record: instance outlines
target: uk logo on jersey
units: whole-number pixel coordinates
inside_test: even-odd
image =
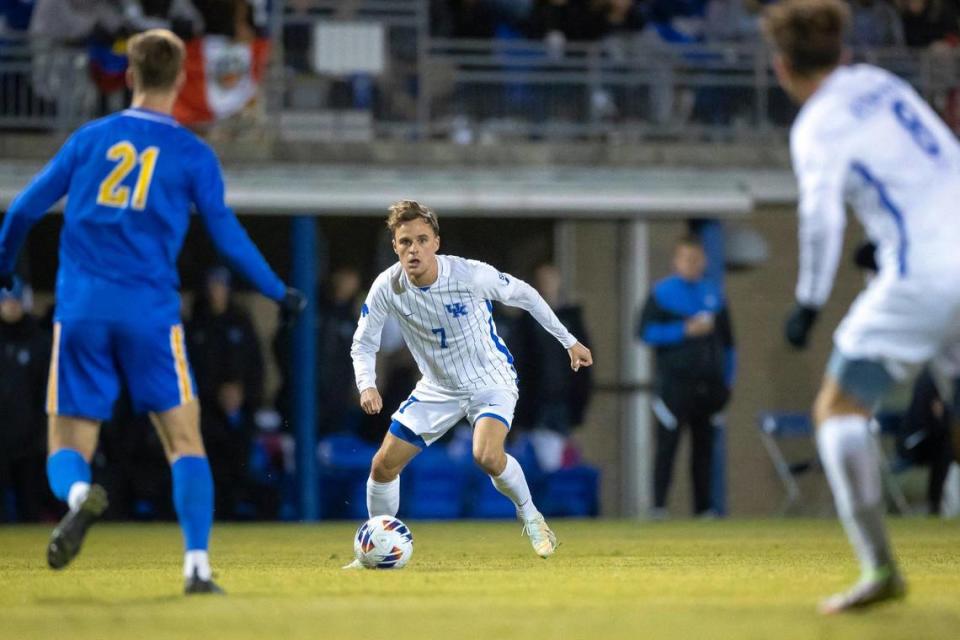
[[[455,318],[468,315],[468,310],[466,306],[461,302],[456,302],[451,304],[446,304],[445,307],[450,314]]]

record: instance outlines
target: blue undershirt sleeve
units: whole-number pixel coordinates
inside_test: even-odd
[[[76,137],[72,136],[61,148],[40,173],[35,176],[28,185],[14,200],[7,211],[0,229],[0,273],[9,273],[13,271],[17,256],[32,226],[59,200],[67,193],[73,169],[76,143]]]
[[[285,285],[275,273],[252,241],[232,210],[225,204],[225,190],[221,167],[210,148],[204,148],[204,153],[200,158],[193,175],[193,200],[217,250],[237,272],[245,278],[264,295],[276,301],[283,300],[286,290]]]

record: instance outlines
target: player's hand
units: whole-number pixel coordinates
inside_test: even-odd
[[[371,387],[363,391],[360,396],[360,404],[362,409],[366,414],[371,415],[379,414],[383,406],[382,398],[376,388]]]
[[[593,364],[592,352],[585,346],[578,342],[567,351],[570,357],[570,365],[572,370],[576,372],[581,366],[588,367]]]
[[[307,306],[307,297],[300,291],[292,287],[287,287],[284,298],[279,303],[281,311],[281,319],[284,324],[291,324]]]
[[[707,313],[698,313],[685,321],[684,327],[685,335],[689,337],[701,337],[709,334],[713,332],[715,323],[713,314]]]
[[[797,349],[801,349],[805,348],[808,342],[809,334],[817,318],[819,312],[817,309],[797,303],[785,322],[785,336],[788,343]]]

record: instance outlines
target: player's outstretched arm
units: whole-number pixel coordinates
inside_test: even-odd
[[[272,269],[250,238],[232,210],[225,204],[225,189],[220,165],[210,147],[203,146],[192,175],[194,179],[192,196],[206,228],[217,250],[231,266],[264,295],[279,303],[285,311],[298,312],[305,306],[305,299],[300,292],[288,289]]]
[[[486,299],[497,300],[505,304],[523,309],[530,313],[539,324],[556,338],[571,355],[571,365],[575,372],[581,366],[590,366],[592,362],[592,353],[578,341],[563,324],[540,294],[529,284],[508,274],[499,272],[488,264],[477,261],[469,261],[473,274],[473,285],[479,295]]]
[[[76,137],[71,137],[63,146],[57,154],[14,200],[9,207],[0,230],[0,275],[9,276],[13,272],[17,255],[33,225],[59,200],[67,193],[73,168],[76,143]]]

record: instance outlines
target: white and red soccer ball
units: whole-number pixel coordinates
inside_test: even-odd
[[[413,555],[413,535],[409,528],[397,518],[386,515],[372,517],[360,526],[354,538],[354,550],[356,559],[366,568],[375,569],[398,569],[404,567]]]

